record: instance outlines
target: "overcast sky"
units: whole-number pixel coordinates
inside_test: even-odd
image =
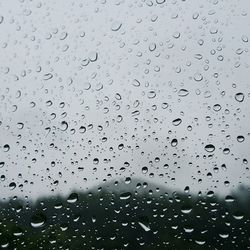
[[[31,198],[56,193],[68,193],[74,189],[84,190],[101,183],[129,177],[145,180],[177,190],[183,190],[188,185],[193,192],[212,190],[219,194],[226,194],[240,185],[249,183],[249,123],[250,72],[249,68],[250,6],[248,0],[202,1],[125,0],[69,1],[20,1],[0,2],[0,125],[1,198],[26,195]]]

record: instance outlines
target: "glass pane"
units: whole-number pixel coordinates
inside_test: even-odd
[[[103,0],[67,1],[41,0],[0,1],[0,199],[0,247],[7,249],[144,249],[250,249],[250,220],[249,151],[250,63],[249,51],[250,25],[250,5],[248,0],[216,0],[196,1],[174,0]]]

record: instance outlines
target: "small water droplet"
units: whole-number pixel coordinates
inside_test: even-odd
[[[178,92],[178,96],[183,97],[187,96],[189,93],[189,91],[185,89],[180,89]]]
[[[149,91],[147,95],[149,99],[155,98],[156,94],[155,91]]]
[[[122,24],[122,23],[118,21],[114,21],[111,26],[111,30],[113,31],[117,31],[121,28]]]
[[[48,73],[44,75],[43,80],[49,80],[53,78],[53,75],[50,73]]]
[[[140,86],[140,82],[136,79],[134,79],[133,82],[133,86],[138,87]]]

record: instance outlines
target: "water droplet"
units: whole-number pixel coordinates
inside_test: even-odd
[[[164,102],[164,104],[163,102],[161,106],[162,108],[163,109],[167,109],[169,105],[170,104]]]
[[[149,91],[147,95],[149,99],[151,99],[155,97],[156,95],[157,94],[153,91]]]
[[[185,214],[187,214],[191,213],[192,209],[192,207],[188,206],[184,206],[181,208],[181,212]]]
[[[140,86],[140,82],[136,79],[134,79],[133,82],[133,86],[138,87]]]
[[[147,232],[151,230],[150,227],[141,222],[139,222],[137,223],[141,226],[143,230]]]
[[[98,158],[94,158],[93,161],[93,162],[96,166],[99,162],[99,159]]]
[[[89,53],[89,59],[92,63],[93,62],[97,61],[98,57],[98,53],[93,51]]]
[[[16,227],[14,230],[13,235],[17,237],[19,237],[23,235],[24,234],[23,230],[19,227]]]
[[[156,44],[155,43],[151,43],[149,46],[149,49],[151,52],[155,50],[156,48]]]
[[[181,118],[178,118],[174,120],[173,119],[172,124],[175,126],[177,126],[181,124],[182,120]]]
[[[122,24],[122,23],[118,21],[114,21],[111,26],[111,30],[113,31],[117,31],[121,28]]]
[[[195,240],[195,242],[199,245],[203,245],[207,242],[203,240],[204,241],[200,240]]]
[[[68,128],[68,123],[66,121],[62,121],[61,123],[61,127],[59,128],[63,131],[66,131]]]
[[[215,150],[215,146],[211,144],[209,144],[205,146],[205,150],[210,153],[211,153]]]
[[[243,102],[244,100],[244,94],[239,92],[240,93],[235,94],[235,100],[239,102]]]
[[[203,77],[200,73],[196,73],[194,76],[194,80],[198,82],[202,81]]]
[[[85,90],[89,90],[91,88],[91,84],[89,82],[85,82],[83,85],[83,89]]]
[[[70,203],[76,203],[74,202],[78,201],[78,194],[76,193],[71,193],[67,199],[67,202]]]
[[[234,197],[230,196],[232,195],[227,195],[225,198],[226,203],[227,202],[231,202],[230,203],[235,201]]]
[[[233,218],[237,220],[241,220],[245,217],[244,216],[241,212],[236,212],[233,214]]]
[[[145,174],[148,172],[148,168],[145,166],[143,167],[142,168],[142,173]]]
[[[7,144],[6,143],[3,147],[3,151],[6,152],[8,152],[10,150],[10,146]]]
[[[80,134],[81,133],[85,133],[86,131],[86,127],[85,126],[81,126],[79,129]]]
[[[240,142],[244,142],[245,139],[244,136],[240,135],[238,136],[237,137],[237,141]]]
[[[15,182],[11,182],[9,185],[10,190],[12,190],[16,188],[16,183]]]
[[[31,226],[34,228],[40,228],[44,226],[46,222],[47,218],[46,217],[43,213],[38,213],[34,215],[33,215],[31,219]]]
[[[124,192],[126,193],[122,193],[120,196],[121,201],[122,200],[126,200],[130,198],[131,197],[131,193],[129,192]]]
[[[221,105],[220,104],[216,104],[213,106],[213,110],[217,112],[221,110]]]
[[[187,96],[189,93],[189,91],[185,89],[180,89],[178,92],[178,96],[183,97]]]
[[[87,57],[85,60],[84,58],[81,62],[81,64],[83,67],[87,66],[90,62],[90,61]]]
[[[243,42],[248,42],[248,37],[246,35],[242,35],[242,37],[241,38]]]
[[[24,124],[20,122],[18,123],[17,124],[17,128],[21,130],[22,128],[23,130]]]
[[[178,141],[175,137],[173,140],[172,138],[171,145],[172,147],[176,147],[178,145]]]
[[[53,78],[53,75],[50,73],[48,73],[44,75],[43,80],[49,80]]]
[[[162,4],[166,1],[164,0],[156,0],[156,3],[158,4]]]

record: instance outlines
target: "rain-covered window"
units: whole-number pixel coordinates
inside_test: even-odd
[[[250,2],[245,0],[62,0],[0,0],[0,248],[14,250],[58,249],[69,250],[101,250],[226,249],[250,249],[250,70]]]

